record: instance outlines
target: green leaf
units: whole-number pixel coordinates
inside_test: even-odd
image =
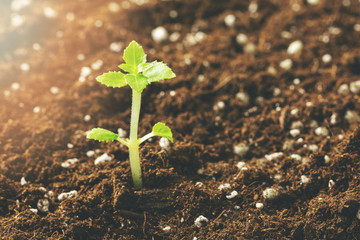
[[[148,79],[149,83],[153,82],[157,82],[166,79],[170,79],[176,77],[176,76],[173,72],[165,63],[161,62],[154,61],[150,63],[143,63],[139,65],[139,69]]]
[[[147,77],[141,74],[135,74],[137,75],[132,74],[129,74],[125,75],[125,77],[127,84],[129,84],[132,89],[139,93],[142,93],[143,89],[148,85],[148,82]]]
[[[120,72],[109,72],[101,75],[96,78],[97,81],[109,87],[118,88],[120,88],[127,85],[126,81],[125,80],[124,74]]]
[[[172,143],[173,141],[173,136],[170,128],[163,123],[159,122],[154,125],[152,131],[154,135],[154,136],[158,136],[163,137],[169,139]]]
[[[119,135],[112,132],[108,130],[100,128],[93,128],[87,136],[87,138],[92,139],[99,141],[103,141],[107,142],[117,140],[119,136]]]
[[[144,52],[143,48],[135,41],[132,41],[124,51],[124,53],[123,58],[126,64],[123,64],[119,65],[119,68],[125,71],[133,74],[137,74],[138,72],[138,65],[146,62],[146,56],[147,56]]]

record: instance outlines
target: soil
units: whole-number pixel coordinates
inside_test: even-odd
[[[1,2],[0,55],[0,234],[1,239],[309,239],[360,239],[360,131],[358,117],[360,113],[359,93],[339,89],[360,79],[360,1],[320,0],[316,6],[304,1],[241,1],[195,0],[173,1],[52,1],[38,0],[16,12],[26,19],[20,27],[10,26],[10,20],[15,14],[10,8],[11,1]],[[174,79],[152,84],[144,90],[138,136],[148,133],[155,122],[162,121],[172,128],[175,140],[169,151],[162,149],[155,138],[141,147],[141,153],[144,189],[133,189],[126,147],[113,143],[101,143],[86,139],[86,132],[94,127],[102,127],[116,132],[119,127],[129,132],[131,93],[130,88],[112,89],[95,82],[95,77],[122,64],[122,50],[132,40],[137,40],[144,48],[150,61],[157,59],[166,62],[178,76]],[[157,43],[151,38],[151,31],[158,26],[164,26],[170,34],[177,32],[180,38]],[[256,48],[256,53],[236,42],[237,33],[245,33]],[[287,53],[288,44],[296,40],[302,40],[303,49],[292,56]],[[106,152],[113,160],[96,166],[94,160]],[[236,17],[235,25],[229,27],[223,21],[229,13]],[[278,64],[288,58],[292,59],[292,69],[284,70]],[[59,194],[77,190],[73,197],[60,201]],[[72,157],[79,161],[65,169],[61,164]],[[120,53],[111,51],[108,46],[115,42],[122,46]],[[279,194],[273,200],[265,194],[268,188]],[[243,154],[236,154],[240,143],[249,149]],[[92,66],[91,73],[81,77],[82,68]],[[248,93],[249,101],[239,99],[238,92]],[[324,54],[331,54],[330,62],[323,61]],[[202,215],[207,219],[195,224],[195,220]],[[295,127],[300,130],[299,136],[291,129]],[[91,150],[96,151],[94,156],[87,156]],[[49,209],[42,207],[48,200]]]

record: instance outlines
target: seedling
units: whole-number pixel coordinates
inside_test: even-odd
[[[152,132],[138,139],[138,126],[141,103],[141,94],[145,87],[151,83],[160,81],[166,79],[170,79],[176,76],[170,68],[166,64],[157,61],[149,62],[146,61],[146,55],[144,52],[142,47],[136,42],[132,41],[124,51],[123,60],[124,58],[125,63],[118,66],[121,70],[128,73],[119,72],[121,71],[104,73],[96,78],[97,81],[109,87],[120,88],[129,85],[132,90],[132,103],[131,112],[130,135],[129,139],[120,138],[119,135],[105,129],[99,128],[93,128],[87,136],[87,138],[106,142],[113,141],[117,141],[123,144],[129,148],[129,156],[133,182],[135,188],[142,188],[142,181],[140,161],[139,150],[139,145],[148,139],[154,136],[158,136],[166,138],[173,142],[171,129],[163,123],[157,123],[152,127]]]

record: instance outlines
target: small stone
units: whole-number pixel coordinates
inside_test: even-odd
[[[310,146],[309,144],[309,151],[310,149],[313,153],[314,152],[318,151],[319,147],[315,144],[311,144]]]
[[[250,54],[252,55],[256,53],[257,52],[257,48],[255,44],[253,43],[247,43],[244,47],[244,49],[243,49],[246,54]]]
[[[268,188],[263,191],[263,196],[264,198],[269,200],[273,200],[279,197],[280,194],[279,193],[276,189],[272,188]]]
[[[225,16],[224,21],[225,25],[228,27],[232,27],[234,26],[236,21],[236,17],[232,14],[229,14]]]
[[[22,63],[20,66],[20,68],[21,70],[26,72],[30,70],[30,65],[27,63]]]
[[[232,186],[228,183],[224,183],[224,184],[219,185],[218,190],[222,191],[222,190],[226,189],[230,189],[231,187]]]
[[[349,94],[350,92],[348,84],[344,84],[340,85],[340,86],[337,91],[338,94],[343,95],[345,96]]]
[[[159,142],[160,147],[165,150],[168,151],[170,150],[170,140],[166,138],[162,137]]]
[[[55,95],[59,93],[59,91],[60,91],[58,87],[53,86],[53,87],[50,88],[50,92]]]
[[[71,158],[73,159],[69,159],[62,163],[61,162],[61,166],[64,168],[67,168],[71,166],[77,162],[80,161],[76,158]]]
[[[296,136],[300,135],[300,133],[301,133],[299,129],[291,129],[290,131],[290,135],[293,137],[298,137]]]
[[[172,10],[169,12],[169,16],[172,18],[176,18],[178,16],[178,12],[176,10]]]
[[[288,54],[293,55],[298,53],[302,50],[303,46],[303,45],[302,41],[298,40],[297,40],[293,42],[288,46],[287,52]]]
[[[307,0],[307,3],[311,5],[315,5],[319,4],[320,0]]]
[[[291,154],[290,157],[295,160],[297,161],[301,161],[302,159],[301,155],[297,154]]]
[[[301,177],[301,183],[304,184],[308,183],[310,180],[307,176],[303,175]]]
[[[265,155],[265,159],[268,159],[266,160],[271,161],[279,158],[283,156],[284,155],[283,152],[273,152],[275,153],[267,154]]]
[[[155,42],[160,43],[166,40],[167,40],[168,36],[168,32],[167,31],[164,27],[160,26],[152,30],[151,34],[152,38]]]
[[[226,195],[227,200],[228,199],[232,199],[236,197],[237,195],[238,197],[238,192],[234,190],[234,191],[231,192],[230,195]]]
[[[120,138],[125,138],[127,135],[127,131],[121,128],[118,128],[117,131]]]
[[[358,81],[351,82],[350,85],[350,91],[355,94],[359,94],[360,92],[360,80],[356,80]]]
[[[355,123],[360,120],[360,118],[358,114],[357,113],[357,112],[349,110],[347,111],[346,111],[344,119],[345,118],[348,122],[350,124],[351,124]]]
[[[315,129],[315,134],[319,136],[321,135],[322,136],[328,136],[329,132],[326,127],[319,127]]]
[[[170,34],[169,39],[171,42],[176,42],[180,37],[180,33],[178,32],[172,32],[174,33]]]
[[[327,154],[326,156],[325,154],[324,159],[325,164],[329,164],[331,159],[330,158]]]
[[[171,231],[171,227],[170,226],[166,226],[161,229],[166,233],[169,233]]]
[[[91,66],[92,69],[94,70],[98,70],[102,67],[103,63],[104,62],[100,59],[96,60]]]
[[[121,52],[122,48],[123,48],[123,44],[120,42],[112,42],[109,47],[110,51],[117,53]]]
[[[331,189],[335,186],[335,182],[331,179],[330,178],[328,185],[329,189]]]
[[[22,177],[20,181],[21,186],[23,186],[27,184],[27,182],[25,178],[26,177]]]
[[[108,5],[108,8],[110,12],[116,13],[120,11],[120,5],[118,3],[114,2],[110,2]]]
[[[250,99],[249,95],[245,92],[239,92],[236,94],[236,98],[238,99],[243,103],[248,104]]]
[[[67,148],[71,149],[75,146],[71,143],[68,143],[67,146]]]
[[[35,113],[39,113],[40,112],[40,108],[41,107],[37,106],[33,108],[33,112]]]
[[[360,219],[360,207],[358,211],[357,212],[356,217],[359,221]]]
[[[95,155],[95,151],[91,150],[90,150],[86,152],[86,156],[89,157],[93,157]]]
[[[214,111],[223,110],[225,107],[225,103],[222,101],[220,101],[216,103],[213,108]]]
[[[239,144],[234,146],[233,152],[237,155],[241,157],[244,157],[248,151],[249,149],[249,148],[245,143],[241,143]]]
[[[197,228],[201,228],[203,226],[207,223],[209,222],[208,218],[207,218],[202,215],[201,215],[195,219],[194,224]]]
[[[322,61],[325,63],[330,63],[332,60],[332,56],[330,54],[326,54],[322,56]]]
[[[303,128],[303,123],[300,121],[296,121],[292,122],[292,123],[290,128],[293,129],[299,129]]]
[[[106,153],[104,153],[104,154],[97,158],[94,162],[95,166],[96,165],[102,164],[108,161],[111,161],[112,159],[113,158]]]
[[[238,169],[243,169],[241,168],[245,167],[246,163],[242,161],[238,162],[236,166],[237,166]]]
[[[65,199],[73,198],[78,196],[78,192],[76,190],[72,190],[72,191],[59,194],[58,199],[60,201],[67,200]]]
[[[49,7],[45,7],[43,11],[43,12],[45,16],[45,17],[49,18],[53,18],[57,17],[57,12],[53,9]]]
[[[242,46],[243,46],[248,43],[248,39],[247,35],[243,34],[244,33],[240,33],[236,36],[236,40],[237,44],[241,45]]]
[[[37,214],[38,213],[38,209],[30,208],[30,211],[33,213]]]
[[[255,206],[257,209],[262,209],[264,206],[264,204],[262,203],[256,203]]]
[[[37,207],[40,211],[44,212],[48,212],[49,211],[49,207],[50,203],[48,199],[39,199],[37,203]]]
[[[195,186],[199,188],[203,187],[204,184],[201,182],[197,182],[196,181]]]
[[[293,62],[292,61],[291,59],[286,59],[282,61],[281,61],[279,65],[281,68],[287,71],[291,69],[292,67]]]

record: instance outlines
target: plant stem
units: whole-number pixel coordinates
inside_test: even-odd
[[[142,181],[141,170],[139,150],[139,144],[137,139],[138,137],[138,126],[139,118],[141,103],[141,93],[135,92],[137,91],[132,90],[132,100],[131,117],[130,130],[129,149],[129,153],[130,163],[132,175],[134,186],[136,188],[141,188],[142,186]]]

